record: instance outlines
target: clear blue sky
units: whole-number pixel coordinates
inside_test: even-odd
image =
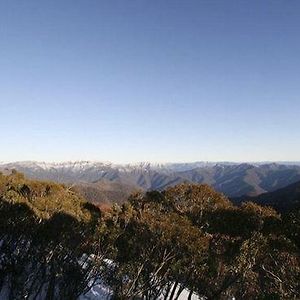
[[[114,1],[86,0],[24,1],[2,0],[0,4],[0,161],[33,160],[53,161],[72,160],[108,160],[117,162],[144,161],[194,161],[198,160],[231,161],[300,160],[300,1],[260,1],[147,0]]]

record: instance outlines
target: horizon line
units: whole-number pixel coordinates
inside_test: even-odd
[[[148,160],[141,161],[117,162],[105,160],[92,160],[80,159],[78,160],[27,160],[5,161],[0,161],[1,165],[7,164],[20,163],[29,163],[52,164],[75,163],[98,163],[118,165],[129,165],[146,164],[144,163],[153,164],[194,164],[198,163],[217,164],[244,164],[242,163],[251,164],[269,164],[273,163],[282,164],[287,164],[300,163],[300,160],[264,160],[250,161],[244,160],[246,161],[240,160],[235,161],[227,160],[206,160],[184,161],[166,161],[162,162],[158,161],[146,161]]]

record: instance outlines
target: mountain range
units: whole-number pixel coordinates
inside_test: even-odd
[[[286,212],[292,209],[300,207],[300,180],[298,182],[291,184],[286,187],[279,189],[275,191],[261,194],[257,196],[243,196],[230,199],[236,204],[240,204],[243,202],[251,201],[264,206],[270,206],[281,212]]]
[[[184,182],[199,183],[204,183],[211,186],[216,190],[231,198],[246,196],[254,197],[268,192],[272,192],[285,187],[300,180],[300,165],[296,163],[233,163],[228,162],[216,163],[211,162],[177,163],[155,164],[150,163],[126,164],[115,164],[107,162],[78,161],[78,162],[49,163],[35,162],[26,162],[0,163],[0,170],[10,170],[14,169],[23,173],[30,178],[42,180],[49,180],[64,183],[70,185],[88,199],[93,202],[124,202],[132,192],[139,190],[145,191],[150,190],[162,190],[170,186]]]

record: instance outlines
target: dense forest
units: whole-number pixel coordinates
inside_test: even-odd
[[[181,184],[163,190],[132,194],[126,203],[103,209],[88,202],[67,186],[50,182],[43,182],[26,179],[22,174],[14,172],[9,175],[0,174],[0,298],[9,300],[22,299],[76,299],[84,294],[100,281],[110,289],[112,299],[178,299],[183,291],[188,291],[187,297],[191,299],[194,294],[203,299],[300,299],[300,260],[299,256],[300,238],[300,210],[296,207],[282,215],[270,207],[263,207],[251,202],[244,203],[240,206],[235,206],[224,196],[206,185],[192,184]]]

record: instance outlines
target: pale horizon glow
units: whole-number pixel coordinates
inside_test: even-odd
[[[220,1],[175,0],[157,1],[135,0],[130,1],[110,0],[99,1],[95,0],[87,1],[56,0],[43,2],[32,0],[22,1],[6,0],[0,2],[0,161],[12,162],[19,161],[107,161],[115,163],[208,161],[215,162],[261,162],[300,161],[300,75],[300,1]]]
[[[0,161],[0,165],[19,163],[28,164],[32,163],[43,164],[50,164],[57,165],[69,163],[96,163],[116,165],[136,165],[148,163],[152,165],[156,165],[163,164],[161,165],[176,164],[193,164],[197,163],[218,164],[260,164],[258,165],[265,164],[271,164],[273,163],[287,165],[299,165],[300,161],[116,161],[94,160],[68,160],[52,161],[30,160],[21,160],[19,161]]]

